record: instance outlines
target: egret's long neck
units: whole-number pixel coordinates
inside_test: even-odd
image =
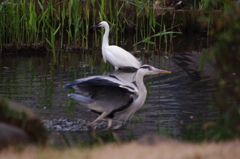
[[[105,28],[105,32],[103,37],[102,46],[102,47],[109,46],[108,38],[109,36],[109,26],[105,26],[107,27],[103,27]]]

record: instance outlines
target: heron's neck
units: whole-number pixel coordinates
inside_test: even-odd
[[[147,91],[143,81],[143,74],[141,73],[137,73],[136,76],[136,84],[138,88],[139,92],[139,95],[137,99],[136,98],[136,102],[139,104],[140,108],[144,103],[147,95]]]
[[[127,113],[122,116],[122,119],[125,121],[133,114],[142,107],[145,101],[147,93],[147,91],[143,81],[143,75],[141,72],[137,73],[136,74],[136,78],[135,76],[136,82],[136,86],[138,87],[139,95],[133,102],[131,106],[127,109],[126,109],[125,113]]]
[[[105,28],[105,32],[103,37],[102,46],[102,47],[109,46],[108,38],[109,36],[109,26],[106,26]]]

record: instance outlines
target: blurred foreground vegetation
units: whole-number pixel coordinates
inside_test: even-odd
[[[227,139],[239,136],[240,134],[240,69],[240,37],[238,34],[240,31],[240,7],[234,3],[230,3],[226,9],[222,16],[218,17],[216,29],[212,31],[213,35],[218,37],[218,41],[210,51],[211,55],[213,56],[216,61],[216,69],[217,73],[216,86],[217,90],[214,94],[214,105],[219,108],[222,114],[213,126],[209,127],[207,134],[210,137],[214,139]]]
[[[202,131],[198,132],[190,132],[193,130],[191,129],[183,130],[187,133],[191,133],[192,137],[187,136],[185,139],[192,139],[197,141],[208,140],[218,141],[219,140],[226,140],[240,137],[240,69],[240,36],[237,35],[240,31],[240,7],[239,3],[234,2],[226,0],[221,2],[225,2],[225,7],[221,16],[215,17],[216,24],[210,30],[210,35],[214,36],[218,40],[215,44],[207,53],[211,59],[213,59],[215,64],[216,72],[215,86],[216,90],[212,95],[213,99],[213,106],[219,108],[220,114],[218,118],[212,122],[209,122],[202,126]],[[212,6],[210,4],[209,8]]]

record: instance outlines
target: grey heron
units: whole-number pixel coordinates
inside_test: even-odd
[[[63,88],[72,88],[76,90],[76,93],[67,94],[69,97],[74,99],[79,103],[84,105],[91,109],[94,112],[100,114],[96,119],[86,126],[88,127],[92,126],[96,122],[104,118],[105,117],[109,117],[108,124],[108,128],[111,128],[112,124],[112,120],[115,115],[116,119],[121,121],[121,124],[126,122],[137,110],[141,108],[145,101],[147,95],[147,91],[142,78],[146,75],[150,75],[162,73],[171,73],[170,71],[162,70],[149,65],[143,65],[136,71],[136,86],[132,83],[117,77],[113,75],[105,76],[94,76],[75,80],[63,86]]]
[[[113,65],[114,65],[115,69],[121,68],[124,67],[132,67],[138,69],[141,65],[141,63],[130,53],[120,47],[113,45],[109,45],[108,39],[109,35],[109,31],[110,31],[108,23],[104,21],[103,21],[96,25],[91,27],[91,28],[98,27],[104,27],[105,29],[105,31],[102,42],[102,51],[103,59],[105,63],[108,61]]]

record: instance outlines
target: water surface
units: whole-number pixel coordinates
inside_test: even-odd
[[[206,122],[213,120],[219,113],[215,110],[211,109],[211,92],[215,90],[212,83],[214,78],[214,70],[211,63],[205,62],[204,68],[200,70],[199,61],[203,51],[210,48],[212,44],[209,39],[200,35],[186,35],[174,39],[172,44],[167,48],[158,47],[154,49],[147,50],[139,47],[139,53],[135,54],[145,63],[152,65],[155,67],[171,71],[173,73],[169,75],[164,74],[149,76],[144,79],[148,92],[147,100],[143,106],[123,128],[114,132],[115,134],[106,130],[107,120],[103,120],[94,125],[96,136],[107,141],[117,136],[121,141],[136,139],[145,134],[151,133],[158,134],[170,134],[178,139],[185,135],[182,130],[188,126],[195,126],[196,132],[201,129],[200,125]],[[67,52],[59,52],[57,64],[53,64],[51,55],[47,55],[42,57],[33,57],[3,56],[0,60],[0,95],[12,100],[25,104],[43,119],[45,125],[49,132],[50,137],[55,144],[66,145],[73,145],[77,143],[86,144],[90,144],[96,138],[92,136],[92,132],[85,129],[86,124],[95,119],[97,115],[89,111],[87,108],[80,106],[66,95],[73,90],[69,90],[61,89],[63,85],[74,79],[86,77],[94,75],[104,75],[114,70],[110,64],[106,65],[101,61],[101,50],[92,48],[90,52],[79,52],[75,53]],[[128,43],[122,47],[133,53],[133,45]]]

